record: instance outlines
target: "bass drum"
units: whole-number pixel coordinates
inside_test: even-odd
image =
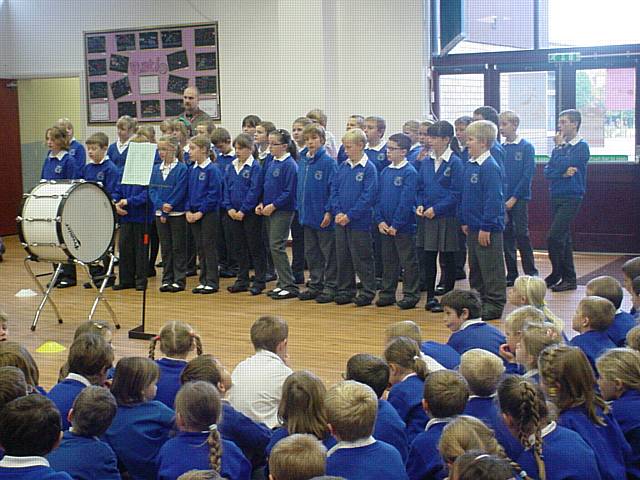
[[[114,240],[116,225],[116,213],[111,199],[102,187],[97,184],[82,181],[60,182],[49,181],[38,184],[29,193],[25,194],[21,214],[17,219],[20,241],[27,252],[34,260],[61,263],[77,260],[86,263],[92,263],[101,259],[108,251]]]

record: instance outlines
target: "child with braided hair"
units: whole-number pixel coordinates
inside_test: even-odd
[[[187,364],[186,358],[195,349],[199,357],[203,352],[202,341],[190,325],[179,321],[169,321],[164,325],[159,334],[151,339],[148,357],[156,362],[160,369],[160,376],[157,386],[156,400],[160,401],[170,408],[174,407],[175,397],[180,387],[180,375]],[[155,350],[159,341],[160,350],[165,357],[155,361]]]
[[[520,341],[516,347],[516,361],[525,368],[524,378],[539,384],[538,357],[547,346],[564,343],[556,330],[546,323],[542,324],[538,323],[529,323],[524,325]]]
[[[596,454],[598,469],[603,480],[611,480],[625,478],[626,472],[625,462],[631,453],[631,449],[622,432],[618,423],[610,413],[609,408],[603,399],[595,390],[596,378],[586,356],[580,348],[562,345],[554,345],[542,350],[538,360],[541,383],[549,398],[555,405],[558,411],[557,424],[578,433]],[[593,478],[593,471],[585,478]]]
[[[459,457],[454,464],[449,478],[452,480],[513,480],[513,471],[511,466],[507,460],[494,455],[490,455],[478,450],[474,450],[465,453]]]
[[[225,478],[237,480],[249,480],[251,476],[251,465],[242,452],[233,442],[223,439],[218,429],[222,408],[220,396],[216,388],[207,381],[189,382],[182,386],[176,397],[176,425],[180,431],[176,436],[165,443],[158,454],[158,480],[175,480],[184,473],[193,469],[204,470],[211,468]]]

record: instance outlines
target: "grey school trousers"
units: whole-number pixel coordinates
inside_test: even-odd
[[[161,246],[163,266],[162,284],[171,284],[176,283],[184,288],[186,281],[186,222],[185,215],[178,216],[166,216],[166,223],[162,223],[159,217],[156,217],[156,225]]]
[[[355,274],[357,274],[362,284],[362,295],[367,298],[374,299],[376,292],[375,272],[371,234],[370,230],[360,231],[338,225],[335,226],[336,243],[336,256],[338,276],[337,281],[337,296],[354,297],[356,293],[356,287]]]
[[[265,216],[268,234],[270,250],[274,266],[278,276],[277,287],[287,291],[297,293],[298,291],[286,250],[286,246],[292,221],[294,215],[294,211],[276,211],[270,216]]]
[[[504,261],[503,240],[503,232],[491,232],[490,237],[490,246],[484,247],[478,243],[478,231],[468,231],[467,240],[469,271],[469,281],[471,288],[479,292],[482,300],[482,317],[484,321],[501,318],[506,300],[506,281]]]
[[[382,289],[380,292],[380,298],[390,298],[395,299],[401,267],[404,272],[403,277],[403,294],[405,300],[418,302],[420,297],[419,284],[418,261],[416,251],[416,242],[415,235],[403,234],[398,233],[396,236],[380,235],[380,239],[383,265],[382,284]]]
[[[304,248],[305,258],[310,272],[309,289],[312,291],[320,292],[333,297],[335,295],[337,279],[337,268],[335,246],[335,232],[332,230],[318,230],[304,225]]]

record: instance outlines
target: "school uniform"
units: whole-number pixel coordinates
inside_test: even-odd
[[[406,425],[399,415],[395,408],[387,401],[383,399],[378,399],[378,408],[376,422],[374,426],[373,437],[394,447],[400,453],[403,463],[407,459],[409,447],[406,432]]]
[[[336,159],[338,165],[342,163],[348,159],[348,156],[346,152],[343,144],[341,144],[339,148],[338,153]]]
[[[76,398],[84,388],[92,385],[84,376],[74,373],[69,373],[67,377],[62,381],[54,386],[46,396],[55,404],[61,416],[62,426],[63,431],[69,429],[70,424],[67,418],[69,410],[71,409]]]
[[[223,411],[221,420],[218,426],[221,435],[223,439],[231,441],[240,448],[253,467],[262,466],[266,460],[266,448],[274,432],[263,424],[254,421],[231,406],[227,400],[222,400]]]
[[[426,283],[428,301],[435,297],[435,284],[437,268],[436,261],[439,254],[442,268],[441,281],[446,291],[452,290],[455,284],[456,277],[455,268],[455,254],[459,249],[458,233],[460,229],[460,225],[456,215],[462,192],[463,167],[461,159],[448,147],[440,158],[435,158],[433,154],[423,160],[417,194],[417,202],[426,210],[432,207],[436,215],[432,220],[422,216],[419,221],[422,225],[422,234],[418,241],[418,247],[425,251]]]
[[[263,218],[255,213],[255,209],[262,194],[262,168],[252,155],[242,166],[237,158],[233,160],[224,177],[223,200],[224,214],[228,217],[228,211],[233,209],[244,214],[243,220],[239,221],[229,218],[230,229],[232,240],[229,246],[234,249],[239,269],[235,285],[244,288],[248,288],[250,263],[252,259],[255,273],[253,286],[261,290],[265,289],[266,259],[264,247],[261,240]]]
[[[407,440],[409,445],[419,433],[423,431],[429,418],[423,408],[422,403],[424,392],[424,382],[414,373],[408,375],[400,382],[392,386],[388,395],[388,401],[396,410],[406,426]]]
[[[607,328],[606,333],[612,341],[617,347],[622,347],[626,346],[626,335],[630,329],[636,326],[636,321],[631,314],[618,309],[611,325]]]
[[[128,152],[129,140],[123,143],[119,139],[117,141],[108,146],[107,155],[112,161],[120,170],[124,169]]]
[[[76,171],[80,172],[86,164],[86,151],[83,145],[74,138],[73,138],[69,145],[69,154],[72,158],[75,164]]]
[[[304,254],[310,273],[308,288],[313,295],[323,294],[330,299],[334,298],[336,292],[337,272],[335,245],[335,231],[333,219],[327,227],[321,227],[325,214],[331,212],[331,186],[337,173],[337,165],[335,160],[328,155],[322,146],[312,157],[306,154],[302,157],[298,165],[297,206],[299,221],[304,231]]]
[[[169,438],[169,434],[174,424],[174,411],[157,401],[151,401],[132,405],[119,405],[113,422],[103,437],[109,444],[116,454],[119,460],[133,480],[157,480],[157,457],[160,449]]]
[[[628,473],[633,473],[634,478],[640,478],[640,391],[636,390],[625,390],[619,398],[610,403],[611,413],[618,423],[623,433],[631,448],[631,454],[627,461],[627,469]]]
[[[175,398],[181,386],[180,376],[187,364],[187,361],[179,359],[165,357],[154,361],[160,369],[160,373],[157,385],[157,392],[155,398],[156,401],[160,401],[168,407],[174,409]]]
[[[417,170],[418,170],[418,166],[416,165],[418,156],[419,156],[422,151],[424,147],[419,143],[417,143],[412,145],[406,156],[407,161]]]
[[[389,479],[400,480],[408,480],[404,464],[400,455],[393,447],[372,437],[351,442],[341,441],[327,453],[326,474],[330,476],[337,476],[352,480],[385,480]]]
[[[266,223],[263,218],[262,225],[262,237],[263,251],[264,249],[267,268],[267,272],[266,276],[272,279],[276,278],[275,270],[269,246],[268,231]],[[268,146],[264,151],[258,151],[257,155],[255,158],[261,168],[261,173],[262,175],[260,183],[262,189],[264,182],[264,176],[267,168],[273,157]]]
[[[460,363],[460,355],[457,351],[447,344],[443,344],[433,341],[425,341],[420,346],[421,351],[425,354],[433,358],[446,368],[452,370],[457,368]]]
[[[533,177],[535,173],[535,151],[533,145],[517,136],[512,142],[505,141],[502,146],[505,151],[504,167],[506,184],[504,197],[506,202],[512,198],[516,198],[517,202],[507,213],[504,235],[504,250],[508,281],[513,281],[518,277],[517,254],[516,247],[520,254],[523,270],[526,275],[536,276],[538,272],[536,268],[529,235],[528,222],[528,203],[531,199],[531,186]]]
[[[219,210],[222,198],[222,183],[219,169],[208,159],[200,164],[194,163],[188,170],[188,187],[185,205],[185,211],[194,213],[199,212],[203,213],[203,217],[196,222],[189,224],[195,240],[200,264],[200,273],[199,280],[201,288],[196,287],[196,293],[217,291],[219,287],[218,254],[216,244],[217,232],[219,228]]]
[[[409,454],[406,465],[409,480],[437,479],[439,480],[447,477],[447,471],[438,449],[438,444],[444,428],[454,417],[446,418],[433,418],[428,422],[424,431],[417,435],[411,444]]]
[[[607,350],[616,347],[609,337],[606,331],[597,331],[593,330],[574,336],[569,343],[572,346],[580,348],[584,352],[597,376],[596,362],[597,358]]]
[[[499,356],[499,349],[502,344],[506,343],[506,339],[503,333],[498,329],[480,319],[471,319],[462,323],[459,330],[451,334],[447,342],[447,344],[453,348],[461,355],[467,351],[474,348],[478,348],[486,350]]]
[[[265,450],[267,458],[269,458],[274,447],[282,440],[288,437],[290,434],[286,426],[278,428],[274,430],[270,441]],[[321,441],[326,449],[329,450],[334,447],[337,443],[336,439],[331,435],[327,434]]]
[[[550,182],[549,187],[552,211],[552,221],[548,235],[548,253],[552,266],[552,270],[547,283],[552,284],[562,281],[567,285],[572,286],[576,285],[576,275],[573,257],[573,251],[571,233],[571,225],[578,212],[586,190],[587,163],[590,157],[590,152],[588,144],[578,136],[567,143],[554,148],[550,160],[544,168],[544,176]],[[570,167],[575,167],[577,171],[574,176],[565,177],[565,172]]]
[[[471,288],[480,293],[483,305],[482,318],[486,320],[501,318],[506,300],[506,282],[503,252],[504,208],[503,183],[504,177],[500,168],[488,151],[467,162],[464,168],[462,197],[459,210],[460,223],[468,228],[467,240],[469,263],[469,281]],[[480,231],[490,232],[490,245],[485,247],[479,245],[478,236]]]
[[[386,143],[381,139],[379,143],[374,148],[368,144],[365,147],[364,151],[367,157],[374,165],[379,176],[380,174],[390,163],[387,157],[387,150]],[[375,266],[375,279],[381,279],[383,270],[382,250],[379,230],[374,221],[371,226],[371,233],[373,245],[373,251]]]
[[[336,225],[336,259],[338,267],[337,298],[350,299],[354,297],[356,293],[355,273],[362,283],[362,291],[361,295],[364,299],[373,300],[376,291],[375,274],[372,246],[371,231],[373,212],[378,186],[378,177],[375,165],[364,155],[356,163],[349,159],[339,166],[335,179],[331,186],[331,199],[332,213],[334,217],[339,213],[343,213],[348,216],[349,222],[346,226]]]
[[[602,478],[599,473],[595,453],[578,434],[566,428],[556,425],[556,422],[552,422],[542,429],[542,452],[547,479],[560,480],[591,479],[596,480]],[[532,447],[517,457],[512,457],[528,475],[535,479],[540,478]]]
[[[399,276],[402,268],[403,274],[403,303],[407,306],[415,306],[420,299],[418,265],[415,241],[416,225],[415,206],[418,178],[415,168],[405,159],[397,165],[391,164],[380,173],[377,201],[374,210],[375,225],[379,225],[384,222],[390,227],[398,230],[395,236],[381,234],[380,238],[383,264],[382,285],[378,302],[390,301],[395,302]]]
[[[631,449],[614,417],[610,414],[604,414],[599,408],[597,414],[606,422],[606,426],[599,426],[590,421],[584,405],[567,409],[561,412],[557,419],[558,425],[569,429],[579,434],[595,453],[598,469],[603,480],[617,480],[626,478],[626,470],[625,463],[631,454]]]
[[[332,133],[325,129],[325,138],[326,136],[324,147],[327,153],[331,158],[336,159],[338,150],[337,143],[335,137]]]
[[[0,479],[7,480],[72,480],[72,478],[67,472],[57,472],[51,468],[46,458],[37,456],[16,457],[10,456],[4,456],[0,462]]]
[[[106,480],[121,480],[116,455],[109,445],[95,437],[81,436],[70,431],[66,431],[59,447],[47,455],[47,459],[54,470],[61,472],[66,472],[76,480],[91,480],[95,479]]]
[[[155,214],[155,221],[162,250],[162,260],[163,264],[162,285],[168,285],[176,284],[180,289],[184,289],[186,282],[186,228],[185,207],[187,192],[187,185],[188,167],[183,163],[175,159],[171,164],[167,165],[163,162],[154,167],[151,179],[151,186],[149,194]],[[166,213],[162,210],[163,204],[169,204],[172,208],[171,212]],[[165,222],[160,221],[164,218]]]
[[[291,239],[291,267],[296,284],[305,284],[305,256],[304,229],[300,222],[298,209],[296,209],[292,220],[290,233]],[[298,158],[296,161],[298,165],[298,180],[300,176],[300,163],[306,156],[309,149],[305,146],[298,151]],[[296,191],[296,204],[299,197]],[[326,147],[324,147],[326,152]]]
[[[211,470],[209,459],[210,448],[207,442],[210,432],[179,432],[175,437],[167,441],[162,447],[158,455],[158,480],[175,480],[184,473],[193,470]],[[237,480],[249,480],[251,476],[251,465],[242,452],[233,442],[221,438],[221,446],[222,450],[220,475],[225,478]]]
[[[221,208],[219,212],[221,227],[218,232],[217,240],[220,270],[224,271],[227,276],[236,275],[238,268],[238,259],[234,254],[235,252],[232,235],[231,226],[232,219],[227,214],[225,210]],[[219,168],[221,178],[224,182],[225,175],[231,167],[232,162],[237,158],[233,148],[225,154],[218,151],[214,165]]]

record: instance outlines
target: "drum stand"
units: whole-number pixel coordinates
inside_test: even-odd
[[[111,317],[116,329],[120,329],[121,327],[118,321],[115,313],[105,296],[103,294],[109,279],[111,278],[115,261],[115,257],[112,252],[109,252],[109,259],[110,257],[108,268],[100,284],[99,290],[92,280],[89,283],[98,290],[97,294],[89,314],[88,320],[91,321],[101,299],[104,302],[105,306]],[[88,264],[76,260],[77,263],[83,266],[89,277],[91,280],[91,273]]]

